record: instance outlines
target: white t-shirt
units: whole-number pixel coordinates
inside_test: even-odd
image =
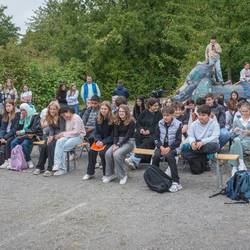
[[[27,92],[22,92],[21,95],[21,100],[25,100],[29,99],[29,101],[31,96],[32,98],[32,91],[25,91]]]

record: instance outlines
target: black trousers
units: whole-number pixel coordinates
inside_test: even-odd
[[[40,149],[40,154],[37,166],[35,167],[43,171],[45,169],[45,165],[48,158],[48,165],[47,169],[48,171],[52,171],[52,168],[54,164],[54,155],[56,143],[56,141],[53,141],[50,143],[48,145],[46,140],[45,144],[42,145]]]
[[[98,153],[101,159],[101,163],[103,168],[103,174],[105,177],[105,170],[106,166],[105,155],[106,151],[108,150],[111,145],[107,145],[104,150],[98,152],[91,149],[89,150],[88,155],[88,161],[87,174],[92,175],[96,174],[95,173],[95,167]]]
[[[1,144],[0,147],[0,153],[3,154],[5,160],[9,159],[11,156],[11,141],[16,137],[9,137],[11,138],[7,139],[6,144]]]
[[[171,169],[171,173],[173,181],[179,183],[179,179],[177,166],[175,157],[177,154],[175,150],[171,150],[168,154],[164,155],[161,155],[160,149],[156,149],[153,158],[153,165],[158,166],[159,168],[159,164],[161,160],[165,159],[169,165],[170,169]]]
[[[207,166],[208,162],[207,158],[207,154],[212,154],[217,152],[220,148],[219,144],[217,143],[212,142],[204,145],[198,150],[193,151],[191,147],[187,152],[182,152],[183,157],[188,161],[190,168],[191,172],[194,174],[200,174],[204,172]]]
[[[154,139],[153,136],[150,135],[146,136],[142,135],[139,133],[138,132],[135,136],[135,141],[137,149],[138,148],[150,149],[154,149],[155,147]],[[151,159],[151,156],[145,155],[141,155],[137,154],[139,155],[135,155],[136,157],[141,158],[141,162],[144,163],[149,163]]]

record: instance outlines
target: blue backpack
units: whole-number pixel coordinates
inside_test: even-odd
[[[249,202],[250,196],[250,172],[244,171],[238,171],[227,181],[226,186],[225,192],[226,196],[233,200],[242,200],[246,202]]]
[[[250,173],[244,170],[242,171],[238,171],[230,178],[228,180],[226,184],[226,188],[223,189],[219,192],[215,194],[210,196],[209,198],[211,198],[221,194],[226,196],[233,200],[239,201],[234,203],[249,203],[250,195]],[[235,204],[233,203],[224,203],[227,204]]]

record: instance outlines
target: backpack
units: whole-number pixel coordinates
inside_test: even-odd
[[[225,192],[226,196],[233,200],[242,200],[248,203],[249,203],[250,195],[250,173],[244,170],[242,171],[237,171],[234,175],[234,176],[229,179],[226,184],[226,187]]]
[[[22,146],[20,145],[16,145],[11,151],[11,170],[17,171],[21,171],[28,168],[27,162],[26,162],[22,148]]]
[[[226,188],[222,189],[220,192],[213,195],[208,198],[211,198],[221,194],[226,196],[231,199],[234,200],[239,201],[234,203],[249,203],[250,195],[250,172],[248,172],[244,170],[241,171],[237,171],[231,178],[229,178],[226,184]],[[224,203],[227,204],[235,204],[233,203]]]
[[[162,171],[159,167],[152,165],[147,168],[147,169],[144,173],[144,179],[148,187],[152,190],[159,193],[168,192],[172,184],[172,179]]]

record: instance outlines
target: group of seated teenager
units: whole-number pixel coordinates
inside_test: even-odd
[[[161,161],[167,161],[168,167],[166,173],[173,178],[173,182],[170,191],[175,192],[182,189],[177,166],[177,157],[181,156],[189,163],[191,172],[196,175],[210,170],[208,162],[215,152],[228,149],[224,146],[229,143],[229,152],[240,156],[239,161],[230,161],[232,168],[232,175],[235,171],[247,169],[244,159],[246,153],[250,150],[250,105],[245,99],[239,98],[238,92],[232,92],[229,100],[226,104],[222,95],[217,97],[210,93],[205,96],[194,101],[190,99],[183,103],[175,102],[170,98],[166,98],[161,105],[160,99],[152,98],[145,99],[141,95],[136,99],[133,109],[130,110],[127,104],[127,99],[123,96],[117,96],[112,100],[112,104],[108,101],[101,102],[99,97],[95,94],[86,100],[87,108],[80,114],[78,109],[72,105],[61,105],[56,99],[50,102],[40,115],[36,112],[33,106],[25,102],[21,104],[18,111],[15,100],[5,100],[0,133],[0,168],[10,168],[11,150],[17,145],[21,145],[25,158],[30,168],[35,167],[30,158],[34,140],[43,139],[45,143],[40,146],[39,158],[33,174],[47,176],[58,176],[66,174],[66,154],[84,141],[88,141],[90,145],[87,166],[82,180],[88,180],[94,177],[98,154],[101,160],[103,175],[102,179],[103,183],[108,183],[115,179],[119,179],[119,184],[125,184],[128,179],[128,169],[137,170],[142,162],[159,166]],[[133,147],[154,150],[154,156],[133,153]]]

